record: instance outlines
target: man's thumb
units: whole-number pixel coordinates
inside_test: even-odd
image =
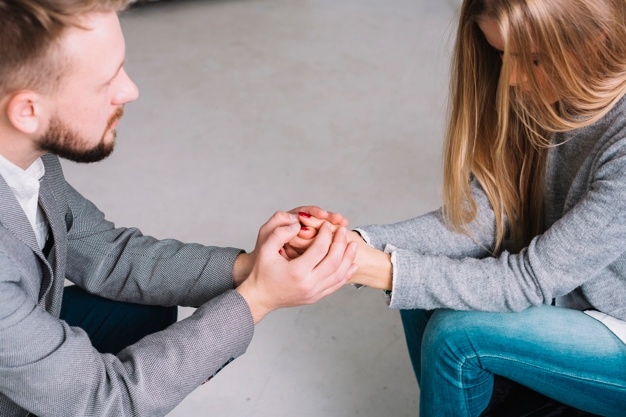
[[[288,225],[276,227],[269,235],[266,244],[277,251],[297,236],[300,230],[300,226],[299,221]]]

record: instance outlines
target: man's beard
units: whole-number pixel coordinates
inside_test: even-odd
[[[116,131],[111,129],[114,123],[123,116],[123,108],[120,107],[116,112],[109,120],[105,130],[98,144],[91,148],[85,149],[81,146],[87,141],[69,127],[56,115],[51,117],[48,129],[38,142],[38,149],[42,151],[52,153],[62,158],[81,163],[89,163],[101,161],[109,156],[114,150],[116,135]],[[106,137],[110,130],[113,136],[112,140],[107,142]]]

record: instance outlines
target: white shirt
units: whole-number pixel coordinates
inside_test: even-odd
[[[25,170],[19,167],[0,155],[0,173],[8,185],[12,190],[30,223],[37,239],[40,248],[44,248],[48,235],[48,223],[39,204],[39,181],[45,173],[45,167],[40,157]]]

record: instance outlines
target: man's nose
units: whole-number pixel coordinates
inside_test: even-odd
[[[138,98],[139,94],[138,88],[126,72],[122,67],[120,77],[119,89],[116,93],[113,99],[113,105],[123,105],[130,102],[134,101]]]

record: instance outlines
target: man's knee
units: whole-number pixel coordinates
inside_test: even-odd
[[[163,330],[177,321],[177,307],[150,306],[110,300],[90,294],[75,286],[65,287],[64,298],[61,313],[61,319],[66,321],[69,325],[82,328],[86,332],[95,348],[102,353],[116,353],[146,336]]]

